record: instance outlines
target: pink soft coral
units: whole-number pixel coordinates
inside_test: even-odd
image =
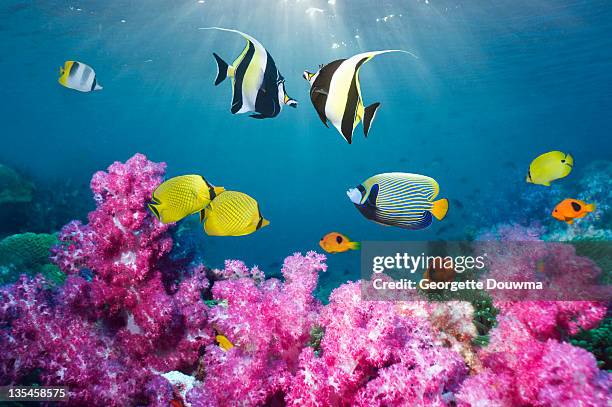
[[[529,329],[520,321],[509,316],[500,317],[498,326],[491,331],[491,343],[481,353],[481,358],[485,368],[483,372],[466,380],[457,395],[460,406],[503,406],[526,405],[559,406],[602,406],[609,402],[609,395],[612,390],[612,379],[610,375],[598,369],[593,355],[582,349],[553,339],[540,341],[532,336]]]
[[[228,279],[215,282],[212,291],[215,299],[223,302],[210,311],[210,322],[218,332],[226,336],[236,346],[226,352],[216,345],[207,347],[204,359],[204,369],[207,375],[203,385],[207,390],[204,397],[216,400],[221,405],[230,405],[239,399],[243,405],[254,406],[281,396],[291,383],[291,376],[296,366],[299,353],[309,340],[311,330],[321,305],[312,295],[318,281],[318,272],[326,269],[323,256],[310,251],[306,256],[296,254],[286,259],[282,269],[285,282],[274,279],[261,281],[259,269],[249,270],[243,263],[234,261],[226,262],[226,270],[215,273]]]
[[[310,348],[302,351],[297,377],[287,396],[288,404],[293,406],[364,405],[402,405],[443,404],[444,394],[453,390],[467,372],[464,362],[458,354],[448,349],[434,346],[432,329],[424,320],[401,315],[393,302],[362,301],[359,283],[348,283],[334,290],[330,298],[330,304],[322,310],[319,323],[325,330],[319,357]]]
[[[172,246],[168,225],[163,225],[147,212],[146,205],[154,189],[163,179],[165,164],[155,164],[139,153],[124,163],[113,163],[106,172],[96,172],[91,183],[97,208],[88,215],[89,223],[72,222],[63,229],[59,236],[62,244],[55,249],[54,260],[69,276],[65,285],[53,292],[42,290],[42,280],[22,280],[19,285],[5,288],[3,295],[4,312],[0,317],[0,324],[7,329],[1,331],[3,345],[0,360],[4,383],[14,383],[33,371],[39,371],[42,384],[66,384],[71,388],[70,403],[81,405],[126,406],[143,399],[146,383],[158,373],[181,369],[194,370],[203,347],[212,341],[212,332],[207,323],[207,307],[200,297],[209,284],[202,267],[181,271],[167,256]]]
[[[41,382],[48,385],[68,386],[70,390],[70,402],[74,405],[89,405],[122,406],[130,404],[130,396],[138,392],[147,380],[147,375],[141,368],[129,367],[122,363],[122,355],[114,350],[115,343],[112,338],[102,335],[94,323],[79,317],[59,301],[49,289],[45,287],[45,281],[41,277],[31,280],[23,276],[17,283],[0,290],[0,320],[3,326],[11,328],[0,330],[0,375],[2,384],[17,383],[26,374],[38,370]],[[66,284],[70,286],[76,283],[69,278]]]
[[[584,350],[559,341],[583,329],[594,328],[606,314],[607,304],[595,301],[549,301],[545,293],[533,293],[525,301],[510,301],[505,293],[494,292],[495,306],[499,308],[498,324],[490,333],[490,344],[478,353],[484,370],[464,382],[457,396],[460,406],[508,406],[521,405],[562,406],[600,406],[610,402],[609,395],[612,390],[612,380],[610,375],[598,369],[593,355]],[[513,225],[502,228],[502,237],[530,242],[519,244],[509,240],[503,251],[489,250],[491,265],[487,277],[500,280],[529,281],[543,280],[563,296],[576,299],[575,294],[593,285],[600,271],[589,259],[576,256],[575,249],[570,245],[541,242],[532,232]],[[483,242],[484,247],[492,247],[490,243]],[[544,267],[535,267],[541,260]]]

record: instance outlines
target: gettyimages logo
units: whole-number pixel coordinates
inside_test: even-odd
[[[612,272],[606,269],[611,263],[604,260],[612,257],[612,242],[584,242],[577,244],[537,241],[519,242],[479,241],[475,242],[455,241],[422,241],[418,242],[362,242],[361,277],[362,297],[367,300],[421,300],[423,294],[435,294],[440,299],[460,299],[462,295],[475,290],[484,290],[497,300],[518,301],[522,300],[607,301],[612,299],[611,286],[602,284],[605,278],[599,278]]]
[[[372,271],[376,274],[394,270],[404,270],[411,273],[415,273],[419,270],[425,270],[433,268],[440,269],[453,268],[455,272],[462,273],[467,270],[477,269],[482,271],[485,267],[485,263],[486,253],[479,256],[439,256],[428,255],[422,253],[416,257],[405,252],[401,253],[397,252],[394,256],[375,256],[372,261]]]

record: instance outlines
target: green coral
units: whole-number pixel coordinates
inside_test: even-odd
[[[599,280],[601,284],[606,285],[612,284],[612,245],[609,241],[603,240],[593,241],[577,239],[571,242],[574,246],[576,250],[576,254],[580,256],[589,258],[599,266],[602,271]]]
[[[48,281],[57,284],[61,284],[65,279],[65,274],[56,266],[52,264],[49,259],[51,248],[59,242],[55,235],[47,234],[24,233],[10,236],[0,241],[0,284],[5,284],[15,281],[22,272],[31,275],[40,273],[44,275]]]
[[[484,291],[477,291],[476,297],[472,298],[471,302],[474,308],[474,313],[473,322],[477,329],[479,336],[475,338],[474,343],[480,346],[486,346],[488,343],[488,333],[495,325],[497,321],[496,318],[499,312],[497,308],[494,307],[491,297]]]
[[[612,371],[612,317],[606,317],[597,328],[581,332],[569,340],[573,345],[581,347],[590,352],[593,353],[597,360],[600,368],[605,370]]]
[[[321,349],[320,348],[321,342],[324,336],[325,332],[324,327],[316,325],[311,328],[310,337],[308,345],[313,348],[316,355],[319,355]]]
[[[11,203],[28,203],[32,201],[34,189],[34,185],[25,179],[12,169],[4,165],[0,164],[0,204]]]

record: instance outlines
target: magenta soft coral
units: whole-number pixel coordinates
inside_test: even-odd
[[[403,406],[426,405],[442,405],[444,400],[467,374],[467,369],[462,358],[452,350],[435,346],[431,326],[423,319],[402,315],[394,302],[362,301],[359,283],[348,283],[334,290],[330,298],[330,304],[323,309],[318,322],[325,330],[319,355],[307,348],[302,352],[296,378],[287,396],[288,405],[303,406],[396,405]]]
[[[480,356],[485,368],[481,373],[466,380],[457,395],[458,406],[504,406],[525,405],[558,406],[602,406],[609,402],[609,395],[612,390],[612,378],[608,373],[598,370],[594,356],[583,349],[552,339],[541,341],[532,336],[529,329],[520,321],[510,316],[501,316],[499,320],[498,326],[491,331],[491,341],[488,347],[483,349]]]
[[[207,347],[204,359],[206,398],[214,399],[221,405],[231,405],[239,399],[244,406],[260,405],[275,398],[281,399],[292,382],[292,375],[297,365],[299,352],[307,344],[321,305],[312,295],[318,281],[318,272],[325,270],[324,256],[309,252],[306,256],[296,254],[285,259],[282,271],[285,282],[274,279],[262,281],[259,269],[250,270],[241,262],[234,261],[226,262],[226,269],[215,273],[227,279],[215,282],[212,291],[215,299],[222,303],[210,310],[210,323],[220,334],[224,335],[236,346],[226,352],[216,345]],[[193,392],[203,392],[201,386]]]
[[[152,192],[163,180],[165,165],[149,162],[144,155],[137,154],[125,163],[116,162],[109,167],[107,172],[99,171],[94,175],[90,184],[97,206],[95,211],[90,212],[87,226],[75,221],[65,227],[60,235],[63,246],[58,249],[54,257],[55,262],[67,273],[74,273],[85,267],[94,271],[98,277],[117,287],[129,287],[136,281],[144,280],[151,272],[155,271],[157,261],[172,249],[172,241],[167,232],[169,226],[161,224],[147,212],[146,204],[150,199]]]
[[[66,226],[60,235],[62,245],[56,249],[54,260],[66,273],[73,274],[82,269],[90,269],[93,273],[93,279],[88,288],[91,306],[89,310],[95,317],[121,323],[124,319],[127,323],[117,333],[118,341],[136,357],[144,359],[152,369],[166,370],[196,363],[197,350],[209,336],[199,327],[206,326],[206,308],[201,301],[194,301],[195,295],[208,286],[207,280],[201,276],[195,276],[183,282],[180,288],[165,286],[161,259],[169,253],[172,247],[172,240],[168,232],[169,226],[161,223],[148,213],[146,205],[153,191],[163,180],[165,165],[148,161],[144,155],[137,154],[124,163],[114,162],[106,172],[100,171],[93,175],[91,186],[97,207],[88,217],[88,225],[73,222]],[[197,333],[184,340],[185,320],[189,323],[188,329],[195,329]],[[160,349],[169,348],[175,350],[158,358]],[[179,293],[170,295],[178,289]]]
[[[40,277],[29,281],[24,275],[17,283],[0,290],[0,320],[4,329],[0,330],[0,368],[2,384],[17,383],[26,375],[38,370],[41,382],[48,385],[60,385],[69,387],[71,405],[92,405],[121,406],[130,404],[131,398],[147,380],[142,369],[129,368],[122,363],[120,355],[113,351],[114,345],[112,338],[102,335],[93,322],[82,319],[73,313],[57,300]],[[67,285],[74,284],[68,280]]]
[[[106,172],[96,172],[91,183],[96,209],[88,215],[89,223],[71,222],[60,233],[61,245],[55,248],[53,259],[69,276],[65,285],[53,293],[40,289],[44,282],[22,280],[18,286],[6,287],[4,298],[14,298],[21,306],[9,306],[1,317],[3,340],[7,345],[0,355],[4,381],[15,382],[25,375],[36,370],[43,384],[69,384],[72,403],[78,405],[131,406],[146,398],[145,386],[156,374],[179,369],[191,370],[195,368],[202,349],[212,341],[212,333],[207,323],[207,308],[200,296],[209,284],[202,267],[191,270],[176,270],[167,255],[172,247],[172,240],[168,232],[169,226],[162,224],[147,212],[146,205],[154,189],[163,179],[165,165],[149,162],[144,155],[137,154],[125,163],[113,163]],[[180,282],[175,283],[166,272],[181,276]],[[30,297],[28,290],[42,293]],[[90,276],[89,282],[81,274]]]
[[[488,271],[483,278],[490,278],[499,281],[542,281],[544,286],[543,290],[531,290],[527,293],[515,291],[493,290],[489,291],[495,300],[495,306],[499,308],[502,315],[511,316],[521,321],[531,334],[542,340],[550,338],[561,338],[578,333],[580,329],[593,329],[607,313],[607,303],[595,301],[581,301],[597,284],[597,280],[601,271],[592,260],[577,255],[574,247],[570,244],[546,242],[537,239],[536,230],[515,225],[508,225],[498,228],[499,234],[504,240],[503,250],[498,242],[480,242],[481,248],[486,251],[491,264]],[[570,301],[550,301],[550,299],[567,299]]]
[[[500,293],[494,292],[495,306],[499,308],[498,324],[490,333],[490,344],[479,352],[479,357],[484,368],[482,372],[466,380],[457,396],[459,406],[512,406],[516,405],[569,406],[602,406],[610,402],[609,395],[612,390],[612,379],[610,375],[598,369],[595,358],[586,351],[559,340],[576,333],[581,329],[590,329],[596,326],[606,314],[607,304],[595,301],[551,301],[539,300],[509,301]],[[510,239],[504,253],[491,256],[492,268],[487,276],[498,279],[535,281],[537,272],[551,285],[555,285],[568,296],[576,290],[588,288],[596,279],[600,271],[590,260],[576,256],[575,249],[570,245],[546,243],[538,240],[532,231],[516,225],[502,227],[502,238]],[[541,259],[545,259],[544,267],[537,271],[536,262]],[[515,245],[512,240],[530,241],[530,244]]]

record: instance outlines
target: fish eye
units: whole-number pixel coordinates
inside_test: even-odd
[[[341,236],[337,236],[336,239],[337,243],[340,243],[338,244],[342,243],[343,239]]]

